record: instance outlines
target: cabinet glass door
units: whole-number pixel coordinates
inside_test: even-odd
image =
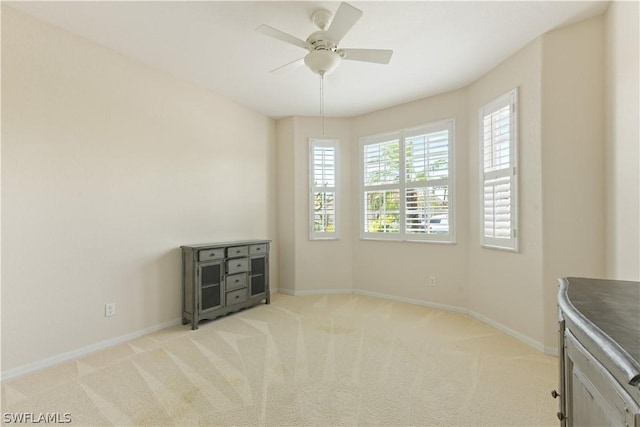
[[[267,273],[266,269],[267,261],[265,257],[256,257],[251,259],[251,265],[250,290],[251,296],[253,296],[265,293],[267,282]]]
[[[216,263],[214,264],[202,265],[200,268],[200,310],[203,311],[213,308],[218,307],[222,305],[222,263]]]

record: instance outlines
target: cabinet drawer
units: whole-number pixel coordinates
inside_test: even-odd
[[[250,245],[249,248],[249,254],[252,255],[257,255],[266,254],[267,252],[268,244],[266,243],[262,243],[264,244],[258,244]]]
[[[236,257],[247,256],[249,252],[248,250],[248,246],[234,246],[236,247],[231,247],[227,248],[227,257]]]
[[[205,261],[215,259],[219,259],[224,258],[224,248],[216,248],[218,249],[213,249],[203,250],[199,251],[198,258],[199,261]]]
[[[229,291],[241,288],[245,288],[247,285],[247,273],[241,273],[227,276],[226,281],[226,291]]]
[[[248,271],[248,258],[239,258],[237,259],[227,260],[227,274],[232,274],[244,272]]]
[[[240,289],[229,292],[226,293],[226,305],[229,306],[234,304],[243,302],[247,300],[247,288],[244,288]]]

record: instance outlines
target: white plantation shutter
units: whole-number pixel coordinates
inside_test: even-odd
[[[485,180],[484,185],[484,235],[486,238],[507,239],[511,238],[512,229],[511,218],[511,178],[508,176]]]
[[[481,109],[482,173],[482,244],[485,246],[513,250],[517,250],[516,219],[516,190],[516,105],[517,95],[515,89]]]
[[[313,157],[313,176],[314,186],[322,188],[335,188],[335,146],[326,146],[318,144],[314,144],[312,155]]]
[[[363,215],[362,238],[450,242],[454,242],[451,197],[451,185],[450,178],[452,163],[453,119],[383,136],[363,138],[361,145],[362,173],[362,211]]]
[[[364,217],[363,222],[363,233],[376,238],[387,239],[399,239],[401,215],[400,210],[400,134],[391,134],[367,140],[362,146],[363,194]]]
[[[448,177],[449,151],[449,127],[442,129],[440,125],[432,129],[425,129],[415,135],[408,134],[405,138],[405,166],[406,182],[413,182],[433,180]]]
[[[388,184],[395,185],[399,184],[400,171],[399,170],[399,139],[394,136],[388,140],[369,144],[364,147],[364,163],[365,167],[364,174],[364,181],[366,186],[380,186]]]
[[[405,132],[404,145],[405,187],[405,198],[404,203],[405,221],[404,231],[410,240],[421,240],[448,241],[452,240],[450,229],[449,183],[450,145],[450,136],[452,132],[452,122],[445,122],[423,128]]]
[[[310,139],[309,146],[310,192],[309,202],[310,220],[310,239],[334,239],[338,237],[337,212],[336,208],[337,198],[336,174],[337,168],[337,140],[317,139]]]

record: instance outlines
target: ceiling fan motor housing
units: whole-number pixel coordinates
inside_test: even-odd
[[[311,46],[313,50],[330,50],[335,51],[337,47],[336,43],[329,39],[326,31],[321,30],[313,33],[307,38],[306,42]]]

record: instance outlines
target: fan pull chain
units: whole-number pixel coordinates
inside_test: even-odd
[[[325,132],[324,113],[324,74],[322,71],[320,74],[320,110],[321,120],[322,132],[322,136],[325,136]]]

